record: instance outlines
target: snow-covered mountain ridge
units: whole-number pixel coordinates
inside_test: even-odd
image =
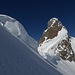
[[[37,49],[37,41],[35,40],[30,36],[28,34],[23,26],[20,22],[15,19],[11,17],[6,15],[0,14],[0,25],[2,26],[8,31],[16,37],[18,38],[25,43],[26,43],[32,47],[32,48]],[[35,45],[35,46],[34,47],[34,45]]]
[[[61,73],[50,64],[43,59],[35,50],[36,49],[34,49],[26,44],[27,43],[24,43],[18,38],[14,36],[10,33],[3,27],[0,25],[0,75],[62,75]]]
[[[67,30],[60,21],[56,18],[53,18],[48,21],[47,29],[44,31],[42,36],[39,41],[38,51],[40,55],[44,57],[46,59],[50,58],[48,59],[52,60],[52,58],[59,56],[59,58],[62,58],[63,60],[74,61],[75,61],[75,38],[71,37],[68,32]]]
[[[67,30],[60,21],[56,18],[53,18],[49,20],[47,24],[47,29],[45,30],[44,31],[41,38],[40,38],[38,46],[38,50],[39,54],[49,62],[52,62],[55,66],[59,72],[60,72],[64,75],[75,75],[75,38],[69,35],[68,31]]]
[[[38,52],[36,52],[37,50],[37,43],[33,38],[29,36],[22,24],[15,19],[6,15],[2,15],[1,13],[0,18],[0,35],[1,33],[0,42],[0,73],[1,75],[7,75],[11,73],[11,70],[14,74],[15,75],[22,75],[20,74],[26,75],[24,74],[31,75],[29,74],[38,75],[69,75],[75,75],[75,44],[75,38],[70,36],[67,30],[63,25],[57,18],[53,18],[48,21],[48,25],[46,30],[43,33],[42,37],[40,39],[38,48]],[[8,67],[9,69],[9,70],[6,68],[4,67]],[[8,66],[5,65],[6,63]],[[3,66],[4,63],[5,66]],[[11,64],[12,62],[12,66]],[[5,72],[6,70],[6,74]],[[42,58],[43,57],[45,58]],[[2,74],[1,73],[2,71]]]
[[[0,29],[0,75],[62,75],[62,73],[61,73],[51,64],[50,64],[38,54],[39,53],[34,50],[38,50],[32,47],[36,46],[36,44],[31,38],[31,42],[32,41],[35,43],[34,46],[31,46],[25,42],[24,43],[22,39],[21,41],[20,35],[19,37],[15,35],[18,35],[18,31],[17,33],[15,32],[14,32],[16,28],[17,29],[15,25],[17,25],[18,24],[15,24],[11,25],[13,24],[8,24],[5,26],[9,26],[7,28],[4,26],[5,24],[4,20],[6,19],[4,18],[3,17],[3,21],[1,18],[0,20],[2,20],[1,22]],[[32,44],[32,43],[33,42],[29,43]],[[15,29],[14,28],[14,25],[15,27]],[[13,28],[14,30],[14,31],[13,32]],[[3,16],[5,17],[5,15]],[[7,16],[6,17],[7,19]],[[7,29],[8,28],[10,29]]]

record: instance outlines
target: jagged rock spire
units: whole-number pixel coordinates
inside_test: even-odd
[[[42,56],[47,59],[47,55],[51,57],[52,57],[56,54],[57,55],[58,53],[60,57],[58,58],[62,58],[64,60],[75,61],[75,56],[74,49],[72,47],[71,41],[71,37],[68,32],[67,30],[60,21],[56,18],[53,18],[49,20],[47,24],[47,29],[43,32],[42,36],[39,41],[38,50],[38,51],[40,54]]]

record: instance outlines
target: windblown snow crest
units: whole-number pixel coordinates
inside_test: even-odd
[[[47,27],[48,28],[44,31],[42,36],[39,41],[38,51],[40,55],[44,57],[45,59],[49,59],[48,58],[52,60],[55,56],[55,58],[58,57],[64,59],[62,60],[75,61],[75,46],[72,44],[75,43],[75,39],[74,42],[72,41],[73,39],[69,34],[67,30],[60,21],[56,18],[53,18],[49,20],[47,24],[48,24]]]
[[[37,47],[37,41],[36,41],[31,37],[29,36],[22,24],[15,19],[9,16],[5,15],[2,15],[1,13],[0,18],[0,25],[4,27],[5,29],[18,38],[23,42],[28,44],[29,45],[33,48],[36,49]],[[35,45],[35,46],[34,47],[34,45]]]

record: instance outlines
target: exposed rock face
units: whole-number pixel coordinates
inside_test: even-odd
[[[58,54],[56,53],[58,53],[61,59],[62,57],[63,60],[74,61],[75,61],[75,55],[73,47],[72,49],[71,40],[71,35],[70,37],[67,30],[57,18],[53,18],[49,20],[47,24],[48,24],[47,27],[47,28],[43,33],[42,37],[40,38],[38,48],[38,52],[39,52],[41,56],[45,57],[47,60],[47,56],[45,55],[51,55],[49,56],[53,55],[52,56],[54,55],[50,53]]]
[[[66,40],[62,40],[58,45],[57,48],[58,52],[59,50],[60,56],[63,60],[67,60],[72,61],[75,59],[74,55],[75,56],[74,52],[71,46],[70,40],[69,36]]]
[[[48,20],[48,25],[46,30],[44,32],[41,38],[40,39],[39,43],[44,43],[42,42],[46,39],[44,38],[47,37],[47,39],[52,39],[56,36],[58,35],[58,30],[59,32],[62,28],[62,25],[60,21],[57,20],[59,19],[54,18],[52,19],[49,21]]]

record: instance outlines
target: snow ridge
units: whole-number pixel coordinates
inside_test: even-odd
[[[25,43],[26,43],[32,47],[37,49],[37,41],[36,41],[28,35],[28,34],[22,24],[15,19],[9,16],[0,14],[0,25],[2,26],[8,31],[12,34],[19,38],[19,39]],[[33,41],[30,41],[31,40]],[[35,45],[34,46],[34,44],[35,44]]]

